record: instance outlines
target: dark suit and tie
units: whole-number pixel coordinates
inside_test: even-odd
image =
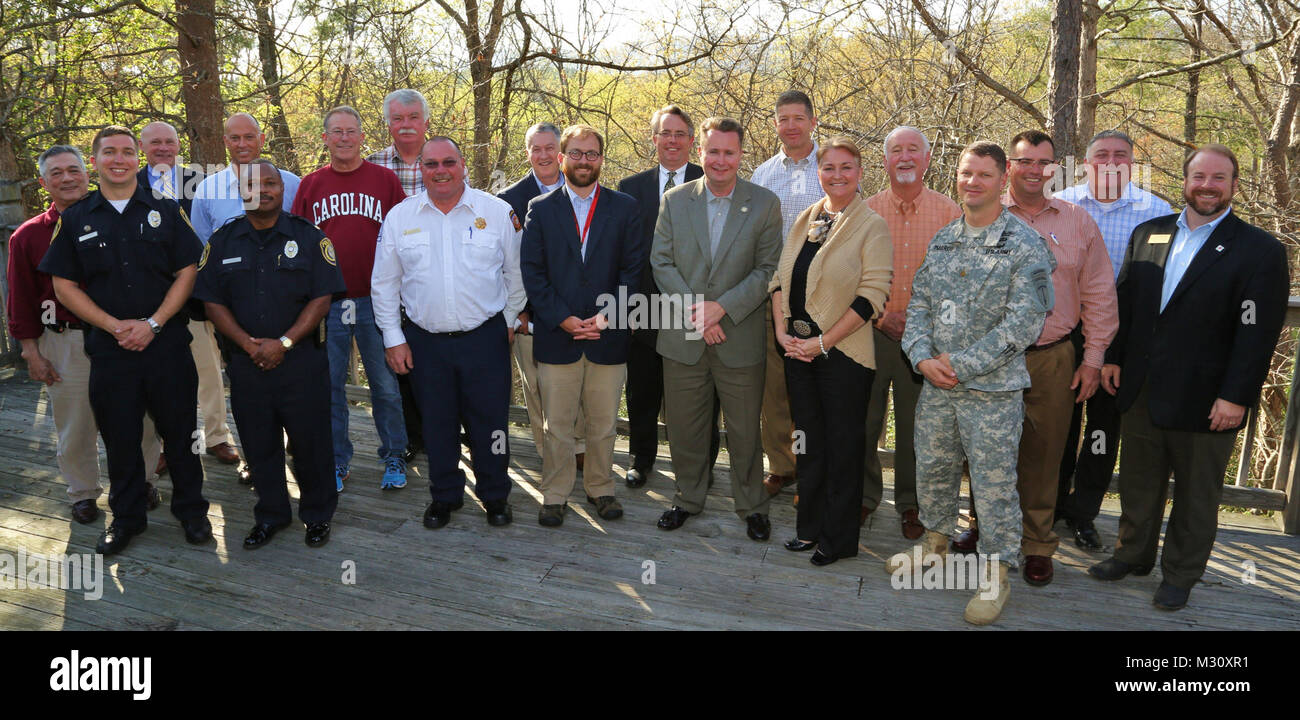
[[[656,349],[657,328],[639,328],[634,331],[627,364],[626,400],[629,424],[629,486],[640,486],[650,474],[659,451],[658,419],[663,401],[663,366],[661,357]],[[652,242],[663,192],[703,176],[703,169],[695,163],[689,163],[675,171],[668,172],[660,165],[626,178],[619,183],[618,190],[636,199],[639,203],[641,224],[638,229],[648,248]],[[659,291],[647,256],[637,291],[647,298],[655,298]],[[717,425],[718,407],[715,397],[715,413],[710,450],[711,466],[716,459],[720,443]]]
[[[191,211],[194,192],[204,177],[202,173],[184,165],[180,165],[175,172],[163,173],[156,175],[152,172],[150,167],[146,165],[137,174],[137,182],[146,188],[150,188],[160,197],[177,200],[188,217]]]
[[[1248,408],[1255,405],[1282,327],[1288,296],[1289,281],[1286,251],[1270,234],[1239,219],[1231,210],[1198,228],[1206,236],[1198,251],[1192,243],[1201,239],[1179,223],[1183,215],[1171,215],[1144,222],[1134,230],[1118,282],[1120,328],[1106,356],[1107,370],[1119,366],[1118,407],[1123,414],[1120,483],[1122,512],[1114,557],[1091,569],[1090,574],[1110,581],[1130,572],[1143,574],[1154,566],[1170,472],[1176,480],[1161,564],[1164,582],[1154,601],[1162,609],[1178,609],[1203,573],[1213,546],[1225,472],[1237,433],[1245,420],[1215,428],[1210,419],[1220,400]]]
[[[606,520],[621,516],[621,508],[613,514],[614,486],[611,473],[619,401],[624,380],[631,333],[610,299],[631,294],[638,286],[649,247],[641,231],[637,202],[630,196],[596,185],[575,215],[575,193],[569,186],[535,199],[528,207],[521,244],[521,269],[525,288],[534,311],[533,355],[537,365],[545,428],[541,489],[544,506],[564,506],[575,482],[574,437],[585,437],[587,457],[583,470],[584,487]],[[561,325],[570,317],[586,320],[607,309],[615,311],[608,327],[600,331],[597,339],[577,339]],[[585,418],[585,427],[576,427],[580,407]]]

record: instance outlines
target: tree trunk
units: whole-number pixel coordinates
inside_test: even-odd
[[[281,79],[278,69],[278,59],[275,41],[275,27],[272,12],[272,0],[256,0],[255,5],[259,51],[262,67],[262,74],[272,113],[270,124],[270,149],[277,166],[301,175],[296,156],[293,151],[292,138],[283,107]]]
[[[1077,94],[1079,86],[1080,42],[1083,13],[1083,0],[1054,0],[1054,14],[1051,39],[1051,61],[1048,88],[1050,107],[1049,119],[1051,124],[1050,133],[1058,155],[1069,153],[1074,149],[1078,125]]]
[[[215,0],[177,0],[178,23],[178,53],[181,67],[182,87],[182,99],[186,109],[186,130],[190,143],[192,161],[203,165],[225,163],[225,151],[222,139],[223,107],[220,93],[215,18]]]
[[[1289,234],[1296,230],[1297,224],[1291,213],[1292,192],[1288,170],[1287,151],[1291,141],[1291,129],[1300,98],[1300,36],[1291,39],[1288,56],[1284,66],[1286,79],[1285,89],[1277,107],[1271,132],[1266,144],[1266,176],[1270,185],[1274,201],[1276,221],[1273,228],[1280,233]]]
[[[1076,158],[1082,158],[1086,152],[1087,144],[1096,131],[1096,112],[1099,102],[1096,79],[1097,67],[1097,26],[1102,12],[1097,0],[1086,0],[1084,4],[1080,31],[1079,93],[1076,139],[1073,149]]]
[[[1184,141],[1191,145],[1197,145],[1197,115],[1200,81],[1200,69],[1188,71],[1188,84],[1185,97],[1184,134]],[[1192,44],[1192,51],[1191,62],[1200,62],[1202,54],[1199,43],[1202,38],[1202,31],[1203,15],[1197,13],[1194,19],[1194,31],[1197,42]]]

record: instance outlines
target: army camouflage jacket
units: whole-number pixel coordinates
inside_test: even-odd
[[[1054,299],[1051,275],[1057,262],[1039,234],[1005,209],[980,237],[965,236],[962,217],[939,230],[930,242],[923,264],[916,273],[901,344],[913,367],[925,360],[948,352],[959,382],[955,390],[1012,391],[1030,387],[1030,379],[1024,363],[1024,352],[1039,336]]]

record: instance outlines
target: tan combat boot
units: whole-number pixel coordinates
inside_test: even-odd
[[[973,625],[990,625],[998,619],[1009,596],[1011,567],[1008,563],[1003,562],[991,563],[985,563],[982,575],[982,587],[969,602],[965,610],[964,619]],[[987,592],[983,587],[989,587]]]
[[[926,530],[925,535],[921,538],[921,542],[909,550],[892,556],[886,563],[885,568],[888,574],[893,575],[901,570],[905,574],[912,574],[921,570],[914,568],[919,555],[921,568],[936,563],[942,564],[943,558],[947,555],[949,538],[944,534],[930,530]]]

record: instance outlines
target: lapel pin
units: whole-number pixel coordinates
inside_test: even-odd
[[[740,210],[741,210],[742,213],[747,213],[748,211],[748,206],[742,206]]]
[[[1218,252],[1222,252],[1224,250],[1224,246],[1220,245],[1219,244],[1216,248],[1217,253]]]

